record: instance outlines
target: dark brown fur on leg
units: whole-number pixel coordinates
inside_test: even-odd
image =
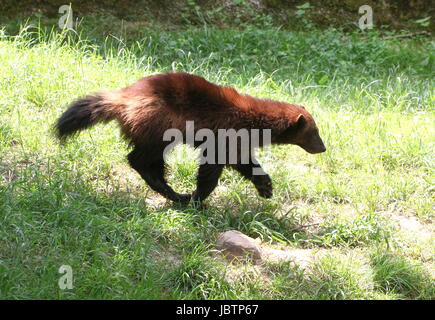
[[[134,149],[128,156],[128,160],[132,168],[136,170],[152,189],[167,198],[175,202],[184,203],[189,203],[191,196],[190,194],[180,194],[175,192],[165,181],[164,174],[165,167],[163,158],[157,157],[154,160],[150,155],[153,153],[148,153],[144,150],[138,149]]]
[[[260,196],[266,198],[271,198],[273,194],[272,180],[268,174],[264,173],[263,169],[262,169],[261,165],[255,162],[255,164],[252,160],[247,164],[238,164],[230,166],[237,171],[245,178],[251,181],[254,185],[259,193]],[[258,173],[263,172],[263,174],[253,174],[255,168]]]
[[[192,198],[195,203],[200,203],[208,197],[210,193],[214,190],[218,183],[218,181],[224,167],[223,165],[217,164],[201,164],[198,171],[197,182],[197,190],[193,193]]]

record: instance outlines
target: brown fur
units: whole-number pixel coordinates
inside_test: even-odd
[[[63,139],[78,131],[89,127],[100,121],[106,122],[115,119],[119,122],[122,133],[134,147],[128,158],[130,163],[141,175],[153,189],[171,200],[185,202],[189,201],[191,195],[181,195],[172,190],[164,180],[163,150],[169,143],[162,140],[166,129],[176,128],[185,134],[186,120],[194,120],[195,131],[206,127],[217,133],[217,129],[271,129],[273,144],[296,144],[311,153],[324,152],[325,148],[319,135],[317,127],[311,115],[301,106],[265,99],[259,99],[239,93],[232,88],[219,86],[195,75],[184,73],[168,73],[145,77],[128,87],[113,91],[104,92],[75,101],[57,122],[58,135]],[[204,200],[216,185],[223,166],[205,164],[200,167],[198,178],[198,187],[192,197],[196,200]],[[268,176],[253,176],[248,171],[259,164],[250,163],[250,165],[232,165],[232,167],[254,183],[261,195],[267,197],[271,196],[271,182]]]

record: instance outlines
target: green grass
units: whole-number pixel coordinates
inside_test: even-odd
[[[435,134],[434,119],[434,43],[426,40],[383,41],[374,33],[364,37],[358,34],[345,35],[338,31],[291,33],[270,28],[262,30],[253,27],[243,30],[190,28],[170,31],[141,30],[121,41],[112,37],[104,38],[85,26],[80,37],[28,27],[15,36],[0,32],[0,299],[166,299],[434,299],[434,241],[433,234]],[[250,94],[305,105],[315,118],[328,149],[326,153],[313,156],[294,146],[274,147],[262,153],[262,163],[274,182],[274,197],[269,200],[259,198],[254,187],[232,171],[226,170],[206,209],[173,206],[151,191],[128,166],[125,159],[129,147],[122,140],[115,124],[101,125],[83,133],[61,148],[50,130],[56,119],[73,99],[91,92],[128,85],[144,75],[167,71],[188,71]],[[284,261],[260,265],[228,263],[214,254],[217,233],[235,229],[275,246],[311,250],[315,257],[306,270]],[[170,155],[168,179],[176,190],[185,192],[194,189],[196,165],[192,150],[179,148]],[[74,289],[59,290],[60,265],[71,265],[74,273]],[[408,217],[417,218],[418,230],[410,230],[397,223]]]

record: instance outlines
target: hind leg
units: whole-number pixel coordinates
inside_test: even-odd
[[[168,199],[175,202],[186,203],[190,202],[191,194],[180,194],[175,192],[167,183],[164,177],[165,169],[163,157],[158,156],[154,157],[151,155],[162,155],[163,153],[155,152],[157,151],[150,152],[140,149],[135,149],[127,156],[129,163],[133,169],[135,169],[151,188]]]

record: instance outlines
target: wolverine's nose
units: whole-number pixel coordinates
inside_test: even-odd
[[[311,150],[307,150],[309,153],[314,154],[322,153],[326,151],[326,147],[325,146],[322,141],[322,143],[315,147],[310,149]]]
[[[318,149],[311,150],[311,152],[309,153],[315,154],[322,153],[326,151],[326,147],[324,146]]]
[[[318,153],[322,153],[326,151],[326,147],[323,145],[320,149]]]

